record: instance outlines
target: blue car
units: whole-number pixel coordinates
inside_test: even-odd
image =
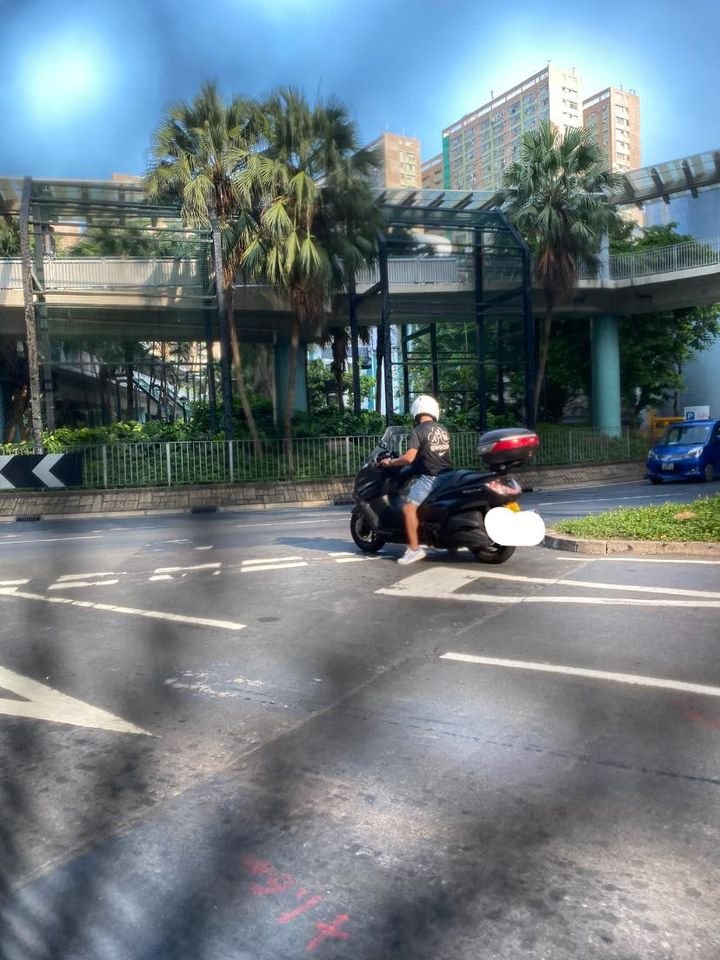
[[[646,463],[648,480],[655,485],[665,480],[682,479],[697,479],[709,482],[720,476],[720,420],[681,421],[670,426],[661,441],[650,450]]]

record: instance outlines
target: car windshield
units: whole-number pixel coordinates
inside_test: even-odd
[[[684,425],[674,426],[669,429],[663,442],[668,445],[680,444],[684,445],[693,444],[703,444],[708,441],[710,433],[710,425],[691,424],[693,425]]]

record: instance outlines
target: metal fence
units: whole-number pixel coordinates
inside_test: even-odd
[[[283,440],[262,440],[260,456],[251,441],[229,441],[145,442],[66,447],[62,452],[81,452],[83,456],[83,487],[88,489],[175,486],[218,483],[242,483],[343,478],[354,476],[379,441],[370,435],[294,439],[289,449]],[[553,430],[543,434],[534,462],[535,466],[600,464],[644,459],[649,445],[646,437],[625,430],[620,437],[611,437],[594,429]],[[481,469],[482,463],[477,452],[478,434],[473,431],[452,434],[453,461],[458,468]],[[0,452],[32,453],[30,446],[0,447]]]

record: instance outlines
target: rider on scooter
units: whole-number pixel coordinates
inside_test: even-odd
[[[384,467],[401,467],[411,463],[413,467],[413,477],[404,498],[403,514],[408,544],[406,551],[398,560],[399,564],[407,565],[423,559],[426,555],[425,549],[419,545],[418,531],[419,527],[418,508],[428,497],[440,474],[453,469],[450,457],[450,437],[447,429],[438,423],[440,412],[438,402],[430,395],[419,395],[411,405],[411,413],[414,419],[415,426],[409,438],[406,452],[402,456],[381,461],[380,465]]]

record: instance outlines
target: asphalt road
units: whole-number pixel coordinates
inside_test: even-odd
[[[692,559],[592,558],[529,547],[498,568],[439,552],[410,569],[395,565],[396,546],[372,558],[357,554],[349,536],[347,507],[137,519],[19,524],[0,526],[0,800],[0,957],[4,960],[283,960],[306,956],[322,960],[530,958],[560,960],[718,960],[720,944],[717,892],[720,886],[720,562]],[[711,487],[630,484],[527,495],[548,521],[645,499],[694,498]]]

